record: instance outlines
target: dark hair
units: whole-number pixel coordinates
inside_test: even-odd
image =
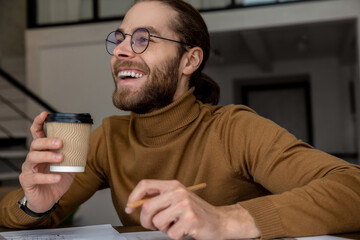
[[[180,40],[189,44],[200,47],[203,51],[203,61],[199,67],[192,75],[189,83],[189,87],[195,86],[195,90],[194,93],[197,99],[204,103],[217,104],[219,100],[220,89],[217,83],[204,73],[202,71],[209,57],[210,51],[210,39],[208,30],[205,22],[197,9],[182,0],[135,0],[135,4],[139,2],[154,1],[163,3],[169,6],[177,12],[178,16],[174,19],[170,25],[173,31],[180,35]],[[186,51],[186,47],[184,45],[180,45],[179,50],[180,56]]]

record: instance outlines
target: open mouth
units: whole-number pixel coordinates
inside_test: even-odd
[[[119,77],[117,78],[126,79],[136,79],[140,78],[144,76],[144,74],[132,72],[133,71],[120,71],[117,76]]]

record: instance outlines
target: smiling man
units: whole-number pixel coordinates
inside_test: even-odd
[[[35,118],[31,131],[34,139],[20,176],[22,188],[9,194],[0,203],[0,225],[12,228],[48,227],[57,225],[98,190],[110,187],[115,208],[123,225],[141,225],[148,229],[159,230],[178,240],[189,235],[196,239],[206,239],[271,238],[287,236],[304,236],[356,231],[360,231],[360,171],[359,166],[349,164],[328,154],[314,149],[274,123],[261,117],[245,106],[216,106],[219,96],[219,89],[216,83],[202,73],[209,54],[210,45],[207,27],[198,11],[188,4],[180,0],[142,0],[137,2],[127,13],[119,28],[109,34],[106,40],[106,49],[111,56],[111,66],[115,88],[112,101],[119,109],[132,111],[130,116],[114,116],[104,119],[102,126],[92,133],[90,150],[85,173],[75,175],[70,173],[49,173],[48,168],[49,163],[62,161],[64,157],[48,150],[62,148],[62,141],[45,137],[43,126],[47,113],[42,113]],[[207,184],[206,188],[194,194],[185,187],[203,182]],[[141,208],[127,207],[127,203],[132,203],[153,195]]]

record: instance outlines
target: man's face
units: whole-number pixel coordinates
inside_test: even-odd
[[[127,110],[139,113],[146,113],[163,107],[172,102],[176,91],[179,77],[179,65],[181,57],[177,53],[178,44],[171,42],[155,38],[150,38],[150,42],[146,51],[140,54],[135,54],[132,50],[130,44],[130,36],[126,36],[126,39],[122,43],[118,45],[114,51],[114,55],[111,60],[112,72],[115,83],[115,90],[113,94],[113,102],[115,106],[123,110]],[[167,38],[178,40],[177,36],[168,26],[169,22],[176,16],[176,12],[169,7],[158,2],[142,2],[137,4],[128,11],[119,29],[124,33],[131,34],[138,28],[146,28],[150,30],[150,34]],[[130,77],[128,73],[136,77]]]

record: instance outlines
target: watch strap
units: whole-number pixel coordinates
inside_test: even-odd
[[[57,208],[58,204],[58,202],[55,203],[52,208],[47,211],[42,213],[38,213],[34,212],[27,207],[26,204],[27,201],[25,195],[24,198],[18,202],[19,204],[19,208],[23,210],[24,212],[30,216],[35,217],[39,218],[37,219],[39,220],[51,214]]]

